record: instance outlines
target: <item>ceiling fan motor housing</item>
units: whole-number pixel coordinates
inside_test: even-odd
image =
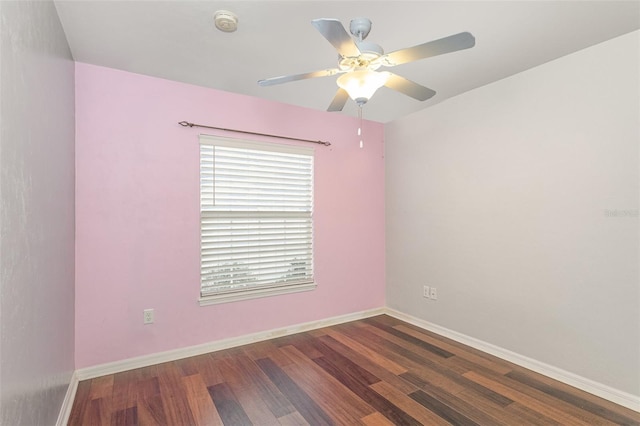
[[[358,42],[356,44],[362,56],[369,60],[373,60],[383,55],[384,51],[381,46],[375,43],[366,41]]]

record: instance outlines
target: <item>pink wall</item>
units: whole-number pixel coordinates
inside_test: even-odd
[[[359,149],[356,131],[358,120],[339,114],[332,114],[80,63],[76,67],[76,369],[369,309],[384,306],[384,177],[382,124],[367,122],[365,149]],[[176,123],[183,120],[217,126],[332,141],[332,147],[317,146],[315,165],[315,273],[318,286],[315,291],[202,307],[198,305],[199,286],[198,135],[203,129],[183,128]],[[142,313],[144,308],[155,308],[155,324],[142,325]]]

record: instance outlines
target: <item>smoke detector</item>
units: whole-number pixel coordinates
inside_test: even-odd
[[[234,13],[229,11],[223,10],[218,10],[214,15],[214,20],[216,28],[224,32],[233,32],[237,30],[238,18]]]

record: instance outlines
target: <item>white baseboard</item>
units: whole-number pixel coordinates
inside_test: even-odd
[[[628,408],[640,412],[640,397],[632,394],[627,393],[553,366],[519,354],[483,341],[437,325],[390,308],[385,308],[384,313],[388,315],[416,326],[490,354],[541,374]]]
[[[66,426],[68,423],[76,393],[79,382],[77,372],[74,372],[71,377],[70,383],[68,386],[63,403],[60,410],[58,418],[56,422],[56,426]]]
[[[93,378],[157,364],[199,355],[284,336],[334,325],[382,314],[386,311],[383,307],[368,310],[290,326],[217,341],[163,352],[151,354],[76,370],[77,379],[81,381]]]

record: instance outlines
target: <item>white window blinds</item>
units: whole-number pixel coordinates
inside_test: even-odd
[[[306,148],[231,140],[206,136],[200,136],[201,248],[201,297],[243,292],[258,293],[267,289],[302,286],[313,284],[312,208],[313,204],[313,150]]]

